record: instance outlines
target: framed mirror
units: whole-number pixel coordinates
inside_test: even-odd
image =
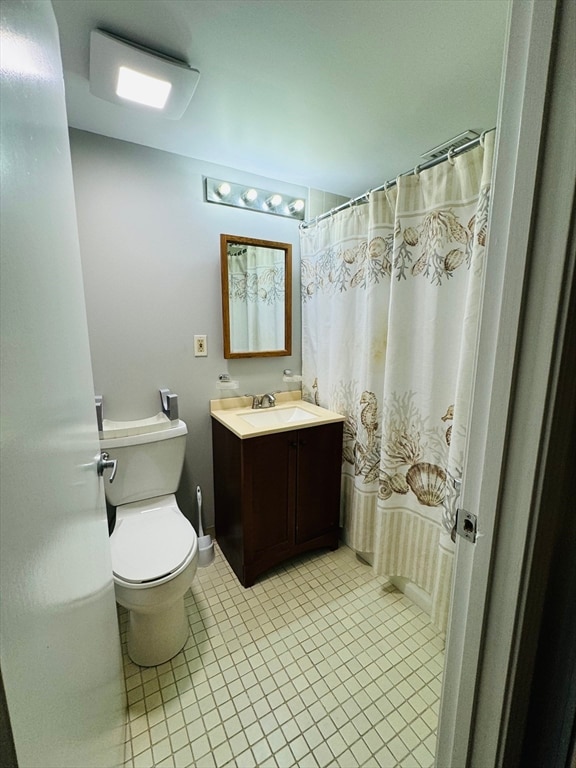
[[[224,355],[225,359],[251,357],[290,356],[291,352],[292,244],[255,239],[232,235],[220,234]]]

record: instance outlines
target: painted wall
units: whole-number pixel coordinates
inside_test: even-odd
[[[0,562],[0,655],[6,702],[20,768],[109,768],[122,765],[124,733],[124,684],[102,479],[97,474],[98,437],[92,397],[92,377],[77,230],[58,33],[50,2],[2,2],[0,32],[2,49],[1,88],[2,180],[0,313],[1,317]],[[3,715],[0,726],[8,727]]]
[[[213,525],[213,486],[209,400],[235,392],[223,393],[215,387],[220,373],[227,372],[241,383],[237,394],[295,388],[281,379],[284,367],[300,373],[301,366],[298,221],[203,202],[203,174],[273,190],[279,184],[268,179],[73,129],[70,137],[95,391],[104,397],[104,416],[111,419],[138,419],[159,412],[158,388],[167,387],[179,395],[180,416],[188,425],[187,455],[178,498],[181,509],[196,524],[197,514],[194,489],[198,483],[202,489],[205,526]],[[288,242],[293,245],[293,353],[291,357],[233,360],[223,360],[219,236],[223,233]],[[208,334],[208,358],[194,358],[193,335]],[[280,191],[306,198],[308,189],[280,183]],[[319,206],[335,205],[340,199],[314,194]]]

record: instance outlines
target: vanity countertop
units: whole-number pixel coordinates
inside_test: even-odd
[[[248,396],[210,400],[210,415],[221,423],[241,439],[288,431],[344,421],[345,416],[302,400],[300,391],[276,393],[276,404],[273,408],[252,409],[252,398]],[[283,416],[289,416],[290,420],[283,421]]]

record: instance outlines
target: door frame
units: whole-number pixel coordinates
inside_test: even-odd
[[[478,538],[475,546],[458,539],[436,755],[437,766],[492,766],[508,764],[523,723],[513,708],[514,692],[527,672],[524,639],[539,626],[528,620],[528,586],[537,566],[532,543],[541,508],[538,504],[549,438],[550,405],[554,394],[554,377],[567,320],[563,287],[575,259],[568,246],[575,183],[574,150],[573,89],[570,85],[569,46],[575,46],[572,0],[512,0],[500,102],[486,274],[468,450],[461,501],[462,507],[478,515]]]

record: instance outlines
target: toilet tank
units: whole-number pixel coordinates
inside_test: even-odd
[[[162,412],[151,418],[135,421],[120,422],[103,419],[103,431],[100,436],[100,449],[108,453],[110,458],[118,461],[116,476],[113,482],[109,482],[109,472],[105,473],[105,491],[108,502],[115,507],[128,503],[173,493],[177,490],[183,467],[187,429],[186,424],[182,420],[170,421]]]

